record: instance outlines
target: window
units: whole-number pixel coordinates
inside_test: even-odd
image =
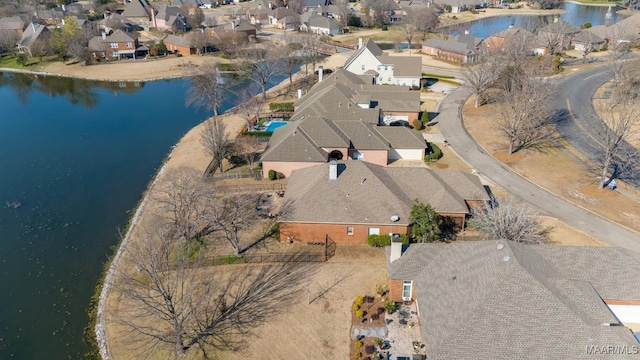
[[[118,47],[118,43],[110,43],[110,48],[115,49],[119,48]]]
[[[379,235],[380,233],[380,229],[378,228],[369,228],[368,231],[369,235]]]
[[[379,78],[380,83],[381,82],[383,81],[383,77],[381,75]]]
[[[388,66],[386,64],[384,67],[385,72],[386,71],[388,70]]]
[[[126,45],[127,48],[132,48],[133,47],[132,42],[127,42]]]
[[[349,227],[351,226],[347,227],[347,235],[353,236],[352,235],[354,234],[354,230],[353,227]]]
[[[391,77],[388,77],[388,81],[390,82],[391,81]]]
[[[403,282],[403,286],[402,297],[405,302],[406,301],[411,300],[412,288],[412,281],[405,281]]]
[[[361,66],[361,70],[364,71],[365,70],[365,66],[363,63]]]

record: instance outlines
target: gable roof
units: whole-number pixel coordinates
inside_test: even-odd
[[[14,16],[10,17],[6,17],[0,18],[0,30],[23,30],[24,28],[24,21],[18,16]]]
[[[145,0],[133,0],[127,4],[122,14],[125,17],[132,18],[141,17],[145,17],[149,18],[150,14],[150,7],[149,3]]]
[[[346,61],[343,67],[346,68],[356,59],[364,52],[367,51],[371,52],[375,57],[381,56],[383,53],[382,49],[372,40],[368,39],[366,43],[360,48],[355,51]]]
[[[389,224],[408,225],[410,211],[416,198],[425,203],[433,204],[435,211],[467,213],[468,210],[464,201],[452,188],[444,186],[436,171],[425,168],[389,168],[362,161],[353,160],[338,162],[339,172],[337,179],[328,180],[330,164],[326,163],[293,171],[289,179],[284,199],[289,211],[281,216],[280,221],[287,222],[327,223],[342,224]],[[429,186],[415,187],[415,179],[427,179]],[[390,220],[391,215],[398,215],[401,219],[395,223]],[[426,188],[424,191],[417,192],[407,189]],[[406,182],[411,182],[413,186],[406,186]]]
[[[50,31],[46,26],[36,23],[31,22],[25,29],[22,35],[16,44],[23,47],[29,47],[44,33]]]
[[[385,54],[378,57],[379,61],[384,64],[393,64],[393,75],[397,77],[410,76],[421,76],[422,70],[422,60],[420,57],[400,56],[392,56]]]
[[[595,33],[585,30],[583,30],[573,36],[572,41],[575,42],[587,43],[592,44],[602,43],[605,41],[600,37],[595,34]]]
[[[120,43],[125,42],[131,42],[137,40],[137,35],[134,34],[136,33],[129,32],[125,32],[120,30],[116,30],[116,31],[109,35],[107,35],[106,40],[108,42],[116,42]]]
[[[448,40],[436,39],[430,39],[425,41],[424,45],[427,46],[461,55],[465,55],[477,53],[477,49],[484,40],[469,34],[459,34]]]
[[[337,30],[342,29],[342,25],[337,21],[336,20],[321,16],[314,16],[316,17],[311,17],[309,21],[309,26],[332,30],[337,29]]]
[[[543,27],[538,30],[540,32],[545,32],[557,34],[571,34],[579,32],[581,29],[577,26],[567,22],[559,18],[558,20],[550,24]]]
[[[192,42],[193,38],[192,33],[187,33],[189,34],[181,35],[176,35],[170,34],[166,36],[162,41],[166,44],[170,44],[183,47],[189,48],[193,48],[196,47],[192,45],[193,41]]]
[[[601,325],[619,323],[602,301],[606,293],[623,291],[626,299],[640,299],[640,256],[618,248],[571,247],[544,245],[528,245],[498,240],[443,244],[411,244],[399,260],[387,264],[389,279],[413,280],[418,302],[422,332],[430,359],[551,359],[584,358],[586,346],[599,344],[616,345],[638,345],[632,333],[624,327]]]

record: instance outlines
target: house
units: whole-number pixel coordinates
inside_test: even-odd
[[[440,7],[451,13],[459,13],[471,9],[475,9],[484,6],[488,2],[484,0],[434,0],[433,5]]]
[[[121,14],[114,13],[107,16],[103,19],[97,22],[97,27],[99,32],[109,33],[120,29],[126,32],[131,32],[141,28],[140,26],[133,21],[121,15]]]
[[[445,40],[441,39],[430,39],[424,42],[422,46],[422,52],[444,60],[460,63],[472,63],[476,61],[479,54],[484,43],[483,39],[473,36],[466,30],[464,34],[457,35],[450,39]]]
[[[587,29],[581,31],[574,36],[571,41],[571,45],[577,50],[585,52],[598,51],[602,50],[606,45],[606,41],[600,37],[594,34]]]
[[[384,23],[390,24],[397,23],[401,22],[405,15],[405,12],[400,8],[396,2],[387,2],[384,8],[380,8],[376,9],[372,8],[369,11],[369,16],[374,19],[378,19]]]
[[[292,118],[294,120],[304,116],[311,115],[332,118],[359,120],[378,125],[389,125],[394,122],[401,121],[409,124],[419,117],[420,109],[420,93],[403,86],[384,86],[373,85],[373,76],[368,74],[362,75],[356,75],[344,69],[340,69],[326,77],[326,82],[321,79],[310,90],[306,95],[296,101],[294,105],[296,112]]]
[[[126,2],[126,6],[124,10],[121,15],[126,18],[138,25],[146,29],[150,27],[154,26],[152,21],[152,14],[154,14],[154,10],[147,0],[133,0],[129,2]]]
[[[179,53],[185,56],[197,54],[198,52],[197,46],[193,42],[193,32],[188,34],[180,35],[174,35],[170,34],[165,37],[163,41],[168,51],[175,53]]]
[[[512,42],[515,42],[521,44],[529,44],[530,47],[535,41],[535,35],[532,33],[520,27],[510,25],[507,29],[503,30],[492,35],[485,39],[484,43],[489,50],[494,51],[502,50]]]
[[[10,17],[6,17],[0,18],[0,32],[13,32],[18,35],[22,35],[24,31],[24,21],[18,16],[14,16]]]
[[[360,75],[369,74],[375,79],[375,83],[381,85],[386,84],[402,86],[419,87],[422,74],[422,63],[420,57],[391,56],[384,54],[378,45],[370,39],[364,45],[361,37],[359,40],[359,46],[355,53],[345,62],[343,68],[350,72]]]
[[[92,60],[101,59],[134,59],[148,55],[148,47],[139,45],[137,35],[134,33],[129,33],[118,30],[109,35],[103,34],[100,36],[96,36],[89,40],[88,49],[90,51]]]
[[[582,359],[602,357],[621,359],[637,357],[640,319],[640,255],[624,249],[613,247],[585,247],[542,245],[529,245],[501,240],[443,244],[412,244],[405,248],[396,240],[387,249],[387,265],[390,299],[396,301],[415,301],[423,340],[430,359]],[[607,348],[622,349],[618,352],[601,352]],[[635,338],[630,326],[637,332]]]
[[[324,242],[327,237],[335,243],[367,244],[368,235],[377,234],[407,234],[410,228],[410,213],[416,199],[425,204],[430,204],[439,215],[449,217],[462,226],[470,211],[464,196],[472,195],[474,199],[488,200],[488,196],[477,176],[452,170],[437,171],[421,167],[385,167],[362,161],[349,160],[322,164],[293,171],[288,183],[279,217],[280,241],[313,242]],[[454,178],[465,178],[464,184],[451,183],[452,173]],[[417,182],[425,186],[416,186]]]
[[[259,9],[251,9],[247,10],[246,15],[249,20],[251,25],[268,25],[270,20],[269,15],[271,11],[267,9],[257,8]]]
[[[312,17],[311,18],[306,26],[307,31],[318,34],[331,35],[336,35],[342,33],[342,25],[337,21],[333,19],[317,15]]]
[[[289,26],[293,29],[297,29],[300,25],[300,16],[294,11],[288,8],[282,7],[272,10],[269,14],[269,24],[274,26],[280,29],[290,29],[285,26]]]
[[[160,3],[157,5],[157,9],[151,11],[153,26],[158,30],[162,31],[167,30],[175,32],[186,32],[192,30],[187,21],[187,14],[180,7]]]
[[[561,50],[568,49],[571,44],[572,38],[581,31],[580,27],[574,25],[560,19],[556,18],[553,23],[538,29],[538,38],[548,47],[550,52],[553,53],[559,49]]]
[[[51,35],[51,31],[46,26],[32,22],[25,28],[23,33],[17,43],[18,52],[26,54],[29,56],[37,56],[41,54],[45,48],[48,48],[49,39]]]
[[[210,31],[210,35],[226,43],[232,44],[236,46],[255,41],[257,33],[257,29],[246,22],[237,23],[234,19],[230,24],[215,27]]]

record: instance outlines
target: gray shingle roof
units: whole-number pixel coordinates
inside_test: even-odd
[[[342,28],[341,24],[337,21],[336,20],[320,16],[315,16],[317,17],[311,17],[309,21],[309,26],[332,30],[338,30]]]
[[[23,30],[24,28],[24,21],[18,16],[11,16],[13,17],[8,17],[0,18],[0,30]]]
[[[425,41],[424,45],[438,49],[454,53],[464,55],[475,53],[477,52],[477,49],[481,44],[483,40],[474,36],[470,34],[461,34],[455,36],[452,38],[447,40],[437,39],[430,39]]]
[[[502,241],[480,241],[446,244],[411,244],[400,259],[388,265],[389,279],[413,280],[420,313],[422,332],[430,359],[581,359],[594,358],[586,353],[587,345],[638,345],[630,330],[617,326],[604,326],[600,324],[618,322],[607,309],[601,298],[608,291],[629,291],[627,299],[640,299],[640,257],[621,249],[611,248],[570,247],[540,245],[534,246]],[[499,250],[498,243],[505,245]]]
[[[362,48],[356,50],[353,55],[348,58],[343,67],[345,68],[348,67],[351,62],[360,56],[363,52],[367,51],[371,52],[374,56],[381,56],[383,53],[382,49],[372,40],[368,39],[366,43],[362,46]]]
[[[578,33],[572,38],[572,42],[577,42],[595,44],[602,43],[605,41],[604,40],[595,34],[587,30],[583,30]]]
[[[190,34],[182,35],[181,36],[170,34],[166,36],[162,41],[166,44],[170,44],[189,48],[193,47],[192,44],[192,37],[191,32]]]
[[[385,54],[379,57],[378,58],[381,63],[386,64],[394,64],[394,76],[396,77],[411,76],[416,77],[414,76],[420,77],[422,69],[422,60],[420,57],[400,56],[390,56]]]
[[[316,162],[323,163],[328,161],[328,153],[318,146],[304,130],[300,126],[302,122],[297,122],[291,121],[290,123],[275,130],[270,139],[267,147],[261,158],[262,161],[293,162]]]
[[[22,35],[17,44],[23,47],[29,47],[40,37],[43,32],[49,32],[48,28],[43,25],[35,23],[30,23],[24,30]]]
[[[127,4],[122,14],[125,17],[133,18],[142,17],[150,17],[150,6],[146,0],[133,0]]]
[[[414,198],[432,205],[436,211],[464,213],[468,212],[463,199],[450,187],[444,186],[439,179],[436,171],[425,168],[389,168],[361,161],[352,160],[338,163],[341,169],[337,180],[328,180],[329,163],[292,171],[284,200],[289,206],[289,211],[281,217],[280,221],[291,222],[357,224],[392,224],[389,216],[394,215],[401,217],[397,224],[407,225]],[[424,182],[425,191],[417,192],[413,191],[417,181]],[[435,199],[447,199],[448,203],[444,202],[430,203]]]
[[[581,29],[577,26],[567,22],[561,19],[556,21],[539,29],[539,32],[545,32],[559,34],[571,34],[579,32]]]

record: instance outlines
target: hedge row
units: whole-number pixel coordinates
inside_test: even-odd
[[[242,136],[262,137],[271,137],[273,133],[274,132],[266,131],[247,131],[242,133]]]
[[[436,145],[432,143],[429,143],[427,149],[427,155],[425,156],[425,160],[426,162],[433,161],[440,159],[443,155],[441,149]]]
[[[269,107],[271,111],[294,111],[294,103],[292,102],[286,102],[278,103],[274,102],[269,104]]]
[[[390,246],[391,244],[391,236],[387,234],[385,235],[368,235],[367,241],[370,246],[377,247],[381,247]],[[407,234],[401,234],[401,239],[403,244],[408,244],[409,242],[409,238]]]

